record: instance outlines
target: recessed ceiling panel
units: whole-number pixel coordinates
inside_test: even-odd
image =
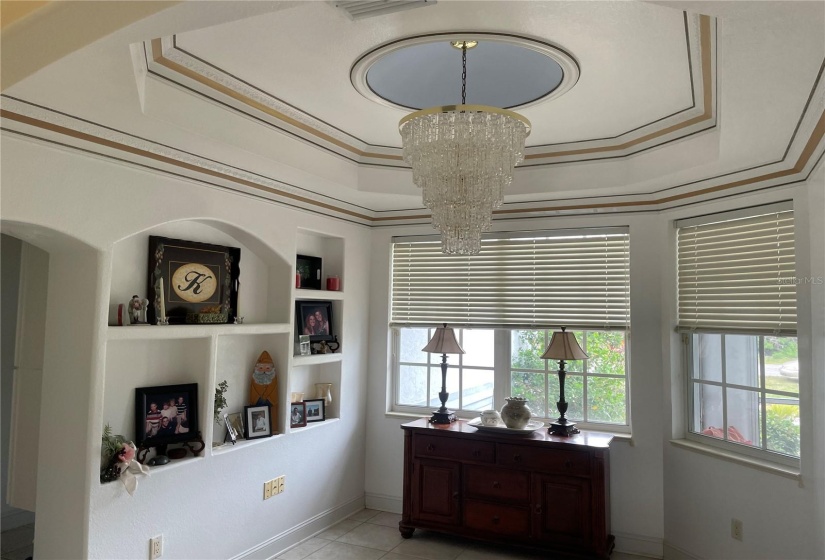
[[[410,45],[393,51],[376,60],[367,72],[367,85],[376,95],[395,105],[413,109],[462,103],[462,52],[444,40]],[[564,72],[558,62],[546,54],[520,45],[481,39],[477,45],[467,51],[467,76],[466,103],[508,108],[521,106],[545,97],[551,93],[562,83]]]

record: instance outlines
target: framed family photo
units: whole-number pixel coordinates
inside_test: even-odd
[[[296,320],[296,336],[303,335],[308,335],[311,342],[330,341],[334,340],[332,301],[300,300],[296,302],[295,314]]]
[[[199,438],[198,419],[198,384],[186,384],[135,388],[135,444],[139,447],[162,445],[171,443],[191,441]]]
[[[312,399],[304,401],[305,407],[306,420],[308,423],[317,422],[325,421],[325,399],[321,398],[322,399]]]
[[[248,406],[244,406],[244,423],[245,429],[244,434],[244,438],[249,440],[254,439],[268,437],[272,436],[271,423],[271,409],[269,404],[264,405]]]
[[[239,248],[154,236],[149,236],[149,254],[147,295],[150,302],[147,311],[149,323],[156,324],[160,314],[164,313],[170,324],[199,323],[233,323],[237,312],[240,252]]]
[[[303,427],[307,425],[306,410],[305,402],[295,402],[290,404],[290,428]]]

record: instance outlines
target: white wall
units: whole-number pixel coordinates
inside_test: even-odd
[[[675,218],[794,198],[797,216],[798,275],[823,276],[822,178],[805,185],[659,214],[555,218],[528,222],[496,223],[497,230],[514,230],[629,225],[631,243],[631,340],[630,353],[632,445],[618,440],[611,445],[611,522],[617,550],[661,557],[665,552],[701,558],[825,558],[822,533],[825,422],[821,421],[825,404],[822,351],[825,326],[822,286],[808,286],[818,293],[800,293],[800,364],[810,364],[817,377],[802,406],[808,410],[802,422],[803,446],[802,489],[795,480],[673,446],[669,441],[683,432],[684,392],[680,343],[675,335],[675,235],[672,223]],[[367,454],[367,506],[401,510],[403,449],[400,425],[410,419],[384,413],[389,396],[388,375],[390,361],[387,325],[389,314],[390,239],[394,235],[433,234],[431,227],[376,229],[372,241],[373,300],[370,310],[370,369]],[[741,543],[730,538],[730,517],[744,520],[745,540]]]
[[[270,203],[31,142],[4,134],[2,140],[2,230],[48,250],[51,258],[41,426],[39,489],[35,552],[37,558],[147,558],[149,537],[164,533],[164,558],[195,558],[266,557],[363,506],[364,491],[366,367],[366,313],[369,290],[369,231],[364,227],[314,216]],[[113,285],[112,267],[115,243],[165,223],[182,219],[232,223],[279,254],[287,262],[294,262],[296,229],[311,221],[315,230],[345,239],[346,315],[340,320],[345,336],[339,421],[156,473],[143,481],[132,498],[119,483],[100,485],[98,478],[100,443],[105,408],[119,405],[104,402],[106,337],[110,289],[119,293],[121,287]],[[264,503],[262,496],[263,481],[284,474],[287,482],[285,493]],[[287,282],[271,297],[290,299],[292,286]],[[145,275],[145,263],[134,263],[134,275]]]

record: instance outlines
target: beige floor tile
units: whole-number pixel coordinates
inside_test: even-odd
[[[335,541],[308,556],[305,560],[377,560],[385,554],[385,551],[363,547]]]
[[[474,542],[457,556],[456,560],[562,560],[567,557],[560,555],[551,555],[537,551],[502,545]]]
[[[276,557],[281,560],[302,560],[312,553],[329,544],[333,541],[317,537],[313,537],[302,542],[286,552]]]
[[[458,557],[468,544],[466,540],[456,537],[441,534],[434,532],[416,530],[412,538],[406,539],[391,551],[395,553],[418,557],[428,560],[452,560]]]
[[[1,557],[5,560],[25,560],[25,559],[33,556],[33,545],[30,545],[13,551],[3,552]]]
[[[387,512],[379,512],[377,515],[369,519],[368,522],[369,523],[391,527],[398,527],[398,525],[401,520],[401,515]]]
[[[366,521],[372,518],[381,513],[379,510],[368,509],[364,509],[355,513],[348,517],[348,519],[358,521]]]
[[[400,544],[403,539],[397,528],[389,527],[367,523],[364,523],[341,537],[336,541],[360,546],[378,549],[386,551],[390,551]]]
[[[362,524],[362,522],[349,519],[346,519],[315,536],[319,538],[331,540],[335,540]]]
[[[382,556],[380,560],[423,560],[419,557],[411,556],[402,554],[398,554],[393,552],[389,552],[384,556]]]

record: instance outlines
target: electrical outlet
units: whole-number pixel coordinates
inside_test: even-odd
[[[149,556],[150,560],[153,560],[161,558],[163,551],[163,536],[162,534],[150,539],[150,554]]]
[[[264,500],[271,498],[272,494],[273,480],[272,482],[271,480],[264,483]]]
[[[743,521],[733,518],[731,520],[731,537],[739,541],[743,541]]]

